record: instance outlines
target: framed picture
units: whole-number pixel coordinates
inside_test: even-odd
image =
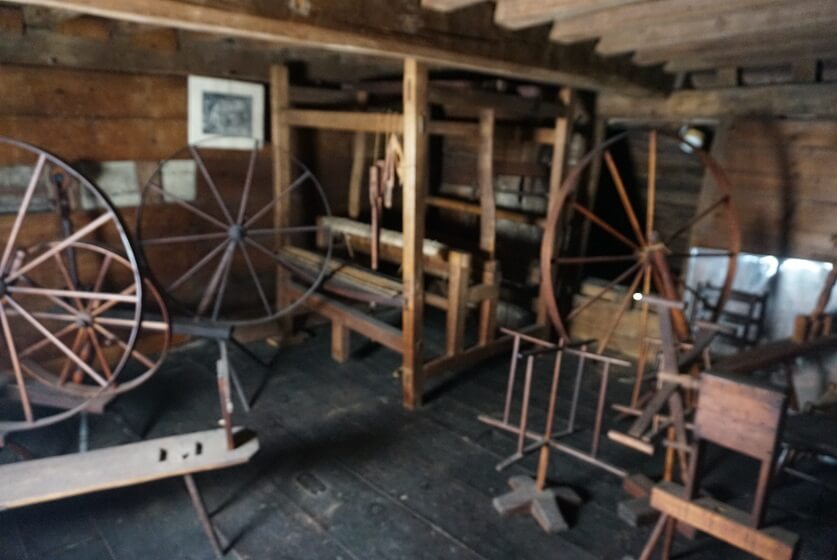
[[[261,145],[264,140],[264,88],[262,84],[197,76],[188,76],[188,140],[191,145],[200,141],[202,145],[209,145],[220,148],[241,149],[252,149],[254,139]]]

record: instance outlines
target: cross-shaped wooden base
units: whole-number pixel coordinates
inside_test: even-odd
[[[556,499],[569,503],[577,507],[581,504],[581,500],[575,491],[568,487],[562,486],[547,488],[539,490],[535,480],[526,476],[512,476],[508,482],[513,491],[494,498],[493,505],[498,512],[503,515],[524,512],[529,512],[546,532],[551,533],[565,530],[569,528],[558,506]]]

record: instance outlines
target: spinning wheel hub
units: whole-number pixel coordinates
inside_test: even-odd
[[[93,327],[93,320],[91,314],[87,312],[80,312],[77,316],[77,325],[80,327]]]
[[[243,242],[247,235],[247,231],[245,227],[241,225],[231,225],[228,231],[229,239],[235,242]]]

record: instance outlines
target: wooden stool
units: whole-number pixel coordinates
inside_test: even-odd
[[[651,494],[651,505],[662,513],[641,555],[640,560],[650,559],[661,536],[665,530],[662,558],[667,559],[670,553],[675,522],[681,521],[760,558],[773,560],[794,558],[797,551],[798,539],[796,535],[778,527],[762,528],[771,477],[775,461],[787,403],[786,395],[771,389],[758,386],[749,381],[743,381],[715,374],[704,373],[701,380],[699,399],[694,426],[694,446],[690,463],[690,474],[686,488],[671,482],[664,482],[654,487]],[[761,464],[753,506],[750,512],[740,511],[713,499],[697,497],[702,472],[701,461],[706,442],[711,442],[758,460]]]

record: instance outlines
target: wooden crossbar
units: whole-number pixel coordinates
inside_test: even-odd
[[[218,429],[161,438],[76,454],[27,461],[1,466],[0,473],[3,483],[0,487],[0,511],[111,489],[130,486],[162,479],[230,467],[246,463],[259,449],[258,439],[250,432],[238,431],[236,435],[240,441],[235,449],[228,450],[225,429]]]
[[[757,529],[750,525],[750,514],[707,497],[699,498],[692,501],[685,499],[685,488],[674,483],[664,482],[654,487],[651,494],[651,505],[662,512],[718,539],[731,544],[757,557],[769,560],[789,560],[795,557],[798,544],[798,536],[780,527]]]

